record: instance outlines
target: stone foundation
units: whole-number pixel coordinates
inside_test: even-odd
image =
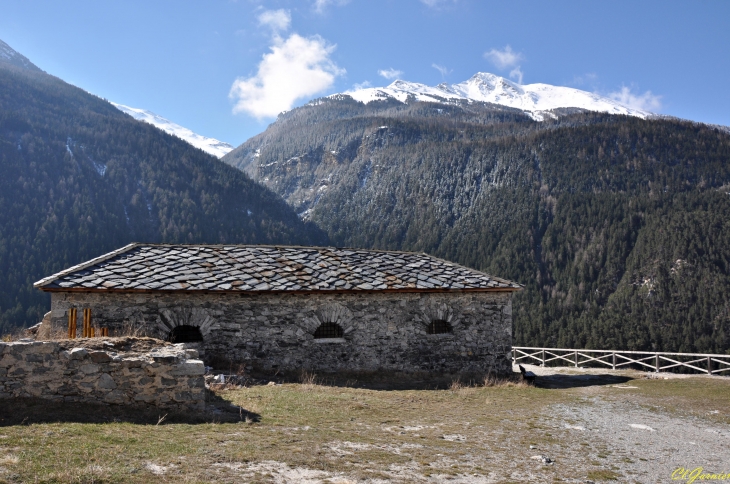
[[[197,351],[184,349],[183,345],[173,345],[147,338],[98,338],[56,341],[0,343],[0,398],[33,397],[66,402],[85,402],[126,405],[150,406],[180,411],[205,410],[204,367],[202,361],[196,359]]]
[[[379,371],[456,373],[493,372],[504,375],[511,372],[511,292],[457,292],[439,293],[411,292],[351,293],[329,294],[324,293],[262,294],[179,292],[122,293],[124,292],[52,292],[52,323],[55,328],[66,328],[68,308],[77,307],[79,319],[83,308],[91,308],[93,325],[110,327],[111,334],[136,332],[165,339],[175,327],[182,325],[198,327],[203,337],[204,359],[221,358],[245,365],[249,370],[276,371],[298,371],[304,369],[320,372],[355,371]],[[345,331],[342,338],[314,339],[315,330],[324,322],[335,322]],[[453,331],[445,334],[427,334],[427,326],[434,320],[447,321]]]

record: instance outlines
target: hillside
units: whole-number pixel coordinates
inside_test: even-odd
[[[327,242],[326,236],[310,223],[305,223],[275,194],[254,182],[247,176],[177,138],[124,114],[109,103],[43,72],[15,51],[2,43],[0,61],[0,332],[37,322],[49,307],[49,297],[32,288],[32,283],[44,276],[134,241],[167,242],[321,244]]]
[[[222,158],[283,196],[302,217],[315,221],[337,245],[423,251],[517,281],[527,286],[514,300],[514,342],[519,345],[730,352],[730,196],[730,135],[716,128],[689,122],[603,114],[567,109],[552,111],[556,118],[537,123],[524,111],[487,103],[453,100],[446,102],[419,102],[389,98],[364,104],[344,95],[317,100],[284,114],[265,131]]]

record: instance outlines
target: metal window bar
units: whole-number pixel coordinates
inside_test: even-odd
[[[427,326],[427,334],[440,334],[449,333],[453,330],[450,325],[447,321],[443,320],[434,320]]]
[[[558,348],[512,347],[512,358],[514,363],[522,362],[535,361],[544,366],[549,363],[562,361],[576,367],[580,367],[589,363],[594,364],[605,365],[613,369],[618,369],[632,365],[636,365],[650,369],[656,372],[666,371],[675,368],[686,368],[710,375],[730,371],[730,355],[659,352],[608,350],[586,350]],[[689,361],[681,361],[681,359],[689,359]]]

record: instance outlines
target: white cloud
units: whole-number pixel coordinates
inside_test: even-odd
[[[442,76],[443,77],[450,74],[453,70],[450,70],[444,66],[439,65],[433,62],[432,67],[440,72]]]
[[[381,76],[389,80],[391,80],[397,78],[403,74],[403,71],[398,70],[391,68],[389,69],[379,70],[378,73]]]
[[[420,0],[423,4],[431,8],[438,8],[445,4],[453,3],[457,3],[457,0]]]
[[[313,4],[313,8],[315,12],[320,13],[320,14],[324,12],[326,8],[330,5],[334,5],[339,6],[346,5],[351,0],[314,0]]]
[[[521,66],[518,66],[513,69],[509,72],[509,77],[515,80],[518,84],[522,84],[523,80],[523,73],[521,70]]]
[[[577,74],[569,84],[575,86],[580,86],[586,84],[590,84],[595,85],[598,80],[598,75],[595,73],[588,73],[578,76]]]
[[[328,44],[325,40],[318,36],[306,38],[294,33],[285,40],[275,34],[270,53],[265,54],[259,64],[256,75],[248,78],[239,78],[234,81],[228,96],[235,101],[233,113],[247,113],[260,119],[275,116],[281,112],[291,109],[296,101],[324,91],[332,85],[336,77],[344,74],[345,70],[338,67],[329,57],[337,46]]]
[[[504,49],[500,50],[494,48],[489,51],[484,53],[484,57],[491,61],[498,69],[506,69],[517,65],[523,58],[522,53],[512,51],[511,45],[507,45]]]
[[[368,80],[365,81],[361,83],[357,83],[353,84],[352,89],[352,91],[355,91],[363,89],[372,87],[372,85]]]
[[[289,11],[282,9],[276,10],[267,10],[261,13],[258,17],[259,24],[261,25],[270,27],[274,33],[282,32],[288,30],[291,23],[291,15]]]
[[[662,108],[661,95],[654,95],[651,91],[647,91],[643,94],[639,93],[636,94],[632,92],[632,88],[624,86],[618,91],[608,93],[608,97],[626,106],[637,109],[654,112],[658,112]]]

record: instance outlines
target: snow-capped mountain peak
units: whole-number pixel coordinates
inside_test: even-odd
[[[134,108],[117,103],[111,102],[117,109],[130,115],[136,119],[153,125],[158,128],[189,143],[190,144],[216,157],[221,158],[235,148],[231,145],[213,138],[209,138],[195,133],[189,129],[181,126],[158,115],[152,112],[138,108]]]
[[[629,107],[607,97],[573,88],[539,83],[522,85],[500,76],[480,71],[466,81],[456,84],[442,83],[433,87],[418,83],[401,80],[397,80],[386,87],[359,89],[332,96],[346,95],[366,104],[378,100],[395,99],[404,103],[413,98],[418,101],[439,102],[488,102],[522,110],[538,121],[544,120],[545,116],[554,117],[552,110],[563,108],[575,108],[609,113],[630,115],[645,118],[655,115],[650,112]]]

